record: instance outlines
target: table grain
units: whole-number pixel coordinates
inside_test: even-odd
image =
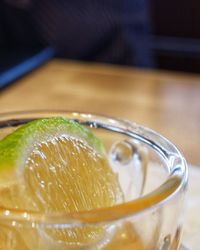
[[[16,82],[7,88],[0,91],[0,111],[3,112],[20,110],[39,109],[52,109],[73,110],[94,113],[98,113],[116,117],[124,118],[151,128],[157,131],[172,141],[183,153],[187,161],[192,164],[200,165],[200,75],[167,72],[155,70],[143,70],[129,67],[71,61],[54,59]]]

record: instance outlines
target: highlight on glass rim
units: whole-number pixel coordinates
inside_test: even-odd
[[[0,249],[7,250],[42,249],[89,249],[120,250],[125,249],[148,250],[159,249],[179,249],[183,223],[184,199],[187,182],[187,167],[184,159],[175,146],[162,136],[151,130],[135,124],[115,118],[76,112],[45,112],[19,112],[1,115],[0,122],[1,126],[0,131]]]

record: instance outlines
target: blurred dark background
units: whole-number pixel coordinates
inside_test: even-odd
[[[95,61],[115,64],[130,65],[141,67],[155,68],[200,73],[200,31],[199,27],[200,19],[200,0],[169,0],[165,1],[155,0],[93,0],[92,2],[88,0],[83,1],[47,0],[0,0],[0,72],[35,55],[47,48],[52,48],[54,52],[50,51],[45,52],[42,62],[54,55],[54,56],[87,61]]]
[[[150,10],[151,14],[151,18],[153,23],[153,27],[152,34],[153,32],[154,41],[152,46],[155,53],[156,64],[159,68],[166,69],[184,71],[195,72],[200,73],[200,30],[199,26],[200,22],[200,0],[169,0],[165,1],[155,0],[151,0]]]

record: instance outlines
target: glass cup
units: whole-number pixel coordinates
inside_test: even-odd
[[[62,116],[76,121],[83,125],[93,132],[103,143],[105,147],[110,166],[117,175],[124,195],[124,202],[116,204],[111,207],[106,207],[85,211],[71,213],[49,214],[38,212],[22,210],[11,208],[0,207],[0,249],[4,249],[8,250],[13,249],[18,250],[31,249],[100,249],[109,250],[113,249],[118,250],[134,249],[141,250],[156,250],[179,249],[181,233],[183,224],[184,200],[188,179],[187,166],[183,157],[174,145],[162,136],[151,130],[125,120],[117,119],[98,115],[74,112],[51,111],[32,111],[28,112],[20,112],[1,114],[0,119],[0,139],[11,132],[15,130],[18,126],[34,119],[56,116]],[[54,232],[61,233],[72,232],[78,228],[87,229],[91,232],[100,229],[101,233],[94,237],[87,236],[87,241],[72,242],[63,240],[58,240],[53,237]]]

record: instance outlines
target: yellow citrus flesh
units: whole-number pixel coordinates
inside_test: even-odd
[[[70,212],[86,210],[103,207],[109,207],[123,200],[123,196],[118,181],[117,177],[108,165],[106,158],[97,153],[94,149],[87,145],[82,140],[72,137],[63,136],[49,141],[38,144],[29,157],[24,168],[24,184],[27,195],[31,201],[32,208],[46,213],[59,212]],[[86,245],[101,239],[105,233],[105,227],[96,226],[81,228],[63,229],[49,229],[45,231],[51,238],[71,244]],[[28,202],[22,201],[23,205]]]

